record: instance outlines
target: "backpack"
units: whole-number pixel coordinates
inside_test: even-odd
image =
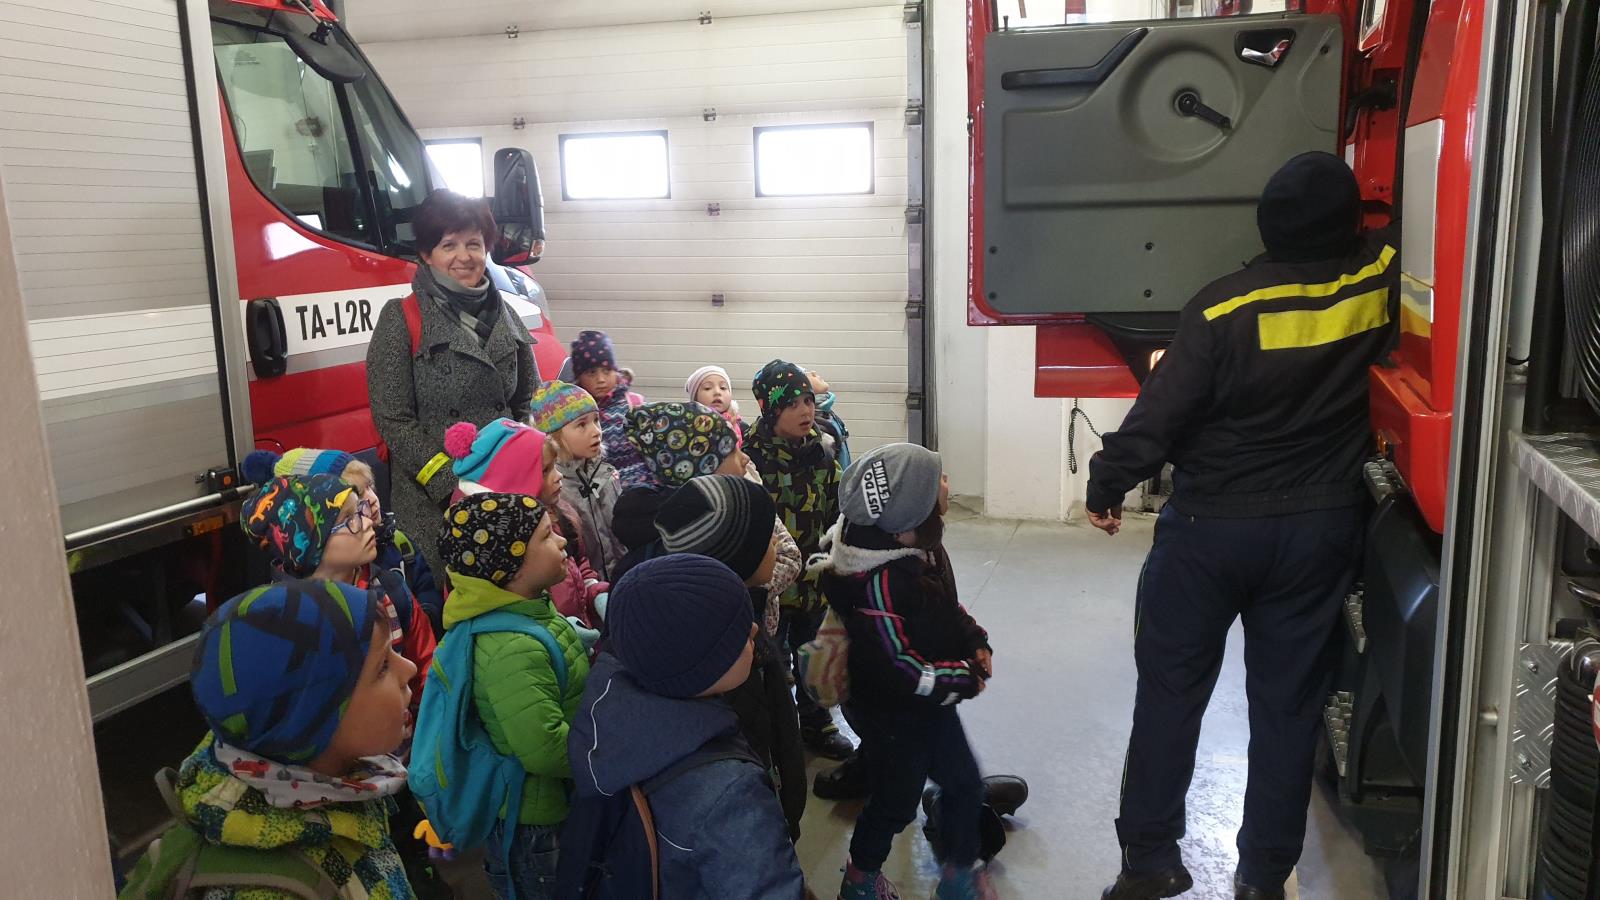
[[[156,786],[176,820],[147,850],[118,896],[119,900],[188,900],[213,888],[268,889],[306,900],[333,900],[340,891],[325,872],[300,853],[290,850],[265,850],[217,845],[206,840],[190,823],[175,793],[176,772],[166,767],[156,774]]]
[[[796,651],[797,661],[796,680],[817,703],[825,707],[840,705],[848,700],[850,684],[848,661],[850,641],[845,627],[837,612],[830,607],[819,627],[815,639],[803,645]]]
[[[555,896],[585,900],[659,900],[661,895],[660,854],[650,795],[691,771],[714,762],[731,759],[748,761],[766,773],[766,769],[742,738],[735,734],[717,738],[657,775],[610,796],[575,798],[561,832]]]
[[[473,710],[472,680],[475,637],[482,633],[509,632],[531,636],[543,644],[551,660],[560,691],[564,694],[569,683],[565,657],[554,635],[541,624],[525,616],[501,610],[455,625],[438,645],[424,687],[414,735],[408,786],[422,805],[439,840],[463,851],[482,846],[496,823],[520,811],[525,770],[518,758],[497,751],[479,716]]]

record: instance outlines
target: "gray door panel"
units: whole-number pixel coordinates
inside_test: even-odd
[[[1177,311],[1201,286],[1261,252],[1253,208],[1268,176],[1285,160],[1308,149],[1336,151],[1342,40],[1338,17],[1289,15],[1066,27],[995,32],[987,37],[985,103],[984,295],[1001,315]],[[1178,99],[1187,92],[1228,120],[1227,127],[1179,111]],[[1281,37],[1290,43],[1275,67],[1245,60],[1241,51],[1274,46]]]

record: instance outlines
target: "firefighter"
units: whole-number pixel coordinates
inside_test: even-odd
[[[1091,461],[1086,507],[1092,525],[1115,536],[1126,493],[1173,463],[1173,496],[1160,515],[1138,590],[1134,649],[1138,681],[1117,826],[1123,869],[1102,900],[1174,897],[1194,884],[1178,851],[1201,722],[1223,661],[1226,638],[1234,618],[1243,617],[1251,741],[1235,889],[1236,898],[1278,898],[1300,855],[1341,604],[1356,578],[1365,510],[1361,468],[1370,451],[1367,372],[1388,350],[1398,307],[1392,284],[1397,250],[1385,231],[1360,236],[1361,200],[1353,172],[1334,155],[1317,152],[1294,157],[1268,180],[1256,216],[1266,254],[1203,288],[1182,312],[1175,340],[1146,382],[1131,412]]]

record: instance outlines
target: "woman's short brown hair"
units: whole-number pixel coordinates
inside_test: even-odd
[[[498,234],[498,229],[487,200],[467,197],[444,188],[432,192],[418,208],[413,220],[417,253],[427,253],[437,247],[445,235],[454,232],[480,231],[487,249],[492,246]]]

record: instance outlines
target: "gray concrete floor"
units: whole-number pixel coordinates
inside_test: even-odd
[[[1131,651],[1134,585],[1151,539],[1153,519],[1129,518],[1123,534],[1112,539],[1086,526],[987,520],[957,507],[946,536],[964,602],[990,633],[996,650],[996,676],[986,693],[960,709],[985,773],[1019,773],[1031,783],[1032,798],[1013,822],[1009,842],[994,867],[1000,894],[1007,898],[1094,898],[1117,871],[1118,851],[1112,823],[1135,690]],[[1183,849],[1197,886],[1187,897],[1230,899],[1249,741],[1237,628],[1230,638],[1230,651],[1206,720],[1189,800],[1189,835]],[[114,834],[123,842],[161,822],[162,808],[151,786],[150,773],[158,765],[175,765],[194,745],[202,727],[175,709],[189,703],[186,688],[170,692],[175,717],[187,727],[96,729]],[[1359,900],[1386,896],[1376,867],[1336,819],[1320,789],[1313,794],[1307,847],[1289,895],[1303,900]],[[833,897],[859,805],[811,799],[798,851],[812,887],[823,900]],[[887,868],[907,898],[930,896],[938,873],[917,822],[898,838]],[[446,873],[462,900],[490,897],[475,860],[461,860]],[[162,735],[168,745],[154,752],[126,753],[127,743]],[[812,763],[812,772],[834,764],[820,760]]]
[[[1121,535],[1112,539],[1083,524],[1024,523],[984,519],[958,510],[951,518],[947,540],[965,605],[992,635],[997,675],[984,695],[960,707],[967,729],[985,773],[1019,773],[1033,790],[994,866],[1000,896],[1019,898],[1093,898],[1118,872],[1118,850],[1113,827],[1135,684],[1131,649],[1134,585],[1151,539],[1153,518],[1129,518]],[[1233,840],[1241,819],[1248,739],[1241,635],[1237,627],[1231,636],[1228,657],[1206,719],[1188,804],[1189,832],[1182,849],[1197,884],[1189,898],[1232,898],[1231,877],[1237,858]],[[1306,900],[1386,897],[1379,869],[1363,854],[1357,837],[1343,829],[1320,790],[1314,792],[1306,850],[1288,894]],[[835,889],[858,805],[811,800],[798,850],[812,886],[822,898]],[[938,873],[917,824],[898,837],[887,871],[908,898],[930,896]]]

